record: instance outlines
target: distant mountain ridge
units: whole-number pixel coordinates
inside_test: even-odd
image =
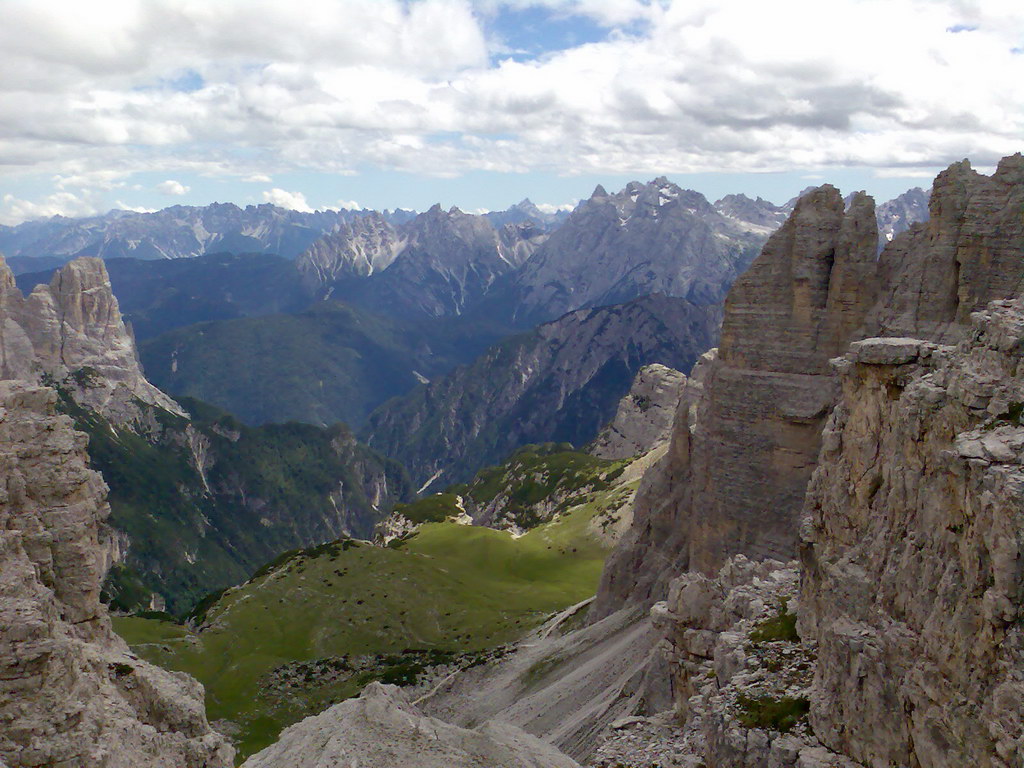
[[[12,257],[21,257],[18,264],[24,264],[24,257],[60,257],[67,261],[84,256],[110,258],[171,259],[192,257],[211,252],[273,253],[292,259],[324,233],[334,230],[344,221],[359,214],[348,211],[324,211],[305,213],[267,204],[242,208],[231,203],[214,203],[206,206],[174,206],[150,213],[140,213],[116,210],[100,216],[77,219],[58,217],[28,222],[12,227],[0,226],[0,251]]]
[[[469,214],[453,207],[447,211],[436,205],[405,224],[393,227],[384,222],[364,220],[316,243],[297,259],[296,265],[311,284],[317,275],[329,280],[320,283],[320,295],[341,298],[370,310],[390,314],[436,318],[461,315],[485,299],[500,278],[519,269],[548,236],[545,230],[529,221],[504,224],[497,228],[484,216]]]
[[[512,451],[528,443],[567,442],[580,446],[592,440],[615,413],[620,398],[627,393],[639,368],[654,362],[689,371],[697,357],[715,343],[722,311],[718,305],[697,306],[682,298],[652,295],[619,305],[579,310],[495,345],[469,365],[460,366],[446,376],[388,402],[372,413],[360,436],[370,447],[406,465],[416,485],[432,489],[467,480],[481,467],[504,460]]]
[[[576,309],[622,302],[653,293],[682,297],[699,304],[720,303],[735,277],[748,265],[783,218],[778,209],[765,201],[733,196],[713,205],[700,193],[683,189],[661,177],[645,184],[633,181],[618,193],[609,194],[599,185],[589,199],[581,203],[504,288],[504,302],[519,323],[526,325],[549,320]]]

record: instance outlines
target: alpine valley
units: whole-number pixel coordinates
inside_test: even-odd
[[[527,200],[502,212],[351,210],[313,212],[227,204],[27,221],[0,234],[0,476],[0,768],[95,766],[99,768],[350,768],[759,768],[1022,768],[1024,756],[1024,157],[1014,154],[985,176],[964,160],[890,202],[815,186],[782,206],[734,193],[713,202],[662,177],[610,193],[600,186],[570,212],[546,213]]]

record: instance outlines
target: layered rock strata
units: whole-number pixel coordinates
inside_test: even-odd
[[[139,364],[133,337],[123,321],[102,259],[80,258],[57,270],[49,284],[37,286],[27,298],[17,288],[12,274],[0,256],[0,379],[38,380],[44,375],[73,390],[76,401],[119,425],[141,417],[137,401],[183,415],[181,407],[145,379]]]
[[[828,360],[843,348],[861,323],[875,296],[874,277],[877,236],[873,201],[858,193],[846,211],[839,191],[828,185],[802,196],[789,220],[776,232],[747,272],[737,280],[727,299],[719,354],[703,375],[702,394],[677,414],[669,452],[644,483],[637,502],[633,528],[609,561],[602,579],[595,615],[605,615],[631,596],[645,602],[663,592],[670,576],[688,568],[713,574],[731,554],[739,552],[755,557],[786,557],[795,550],[797,512],[819,448],[820,429],[836,395]]]
[[[106,489],[99,474],[87,468],[86,437],[74,431],[69,418],[55,414],[55,391],[19,382],[0,382],[0,762],[15,768],[34,766],[94,766],[98,768],[135,768],[173,766],[187,768],[218,768],[232,765],[233,749],[206,724],[200,684],[183,674],[167,672],[139,660],[113,632],[106,609],[99,602],[100,583],[110,560],[110,536],[103,523],[110,510],[105,501]]]
[[[578,764],[552,747],[511,724],[491,721],[473,729],[459,727],[421,714],[396,687],[373,683],[356,699],[348,700],[286,729],[277,743],[248,759],[242,768],[279,768],[283,766],[314,766],[343,765],[347,768],[377,768],[383,766],[410,768],[578,768]]]
[[[696,420],[677,417],[668,456],[643,483],[652,492],[638,495],[634,527],[608,562],[595,608],[597,617],[617,608],[630,595],[646,602],[664,593],[669,575],[688,568],[712,574],[728,555],[741,552],[754,557],[789,557],[795,552],[797,523],[807,481],[815,465],[824,419],[839,394],[827,359],[843,352],[850,341],[868,336],[919,337],[942,343],[953,343],[967,334],[969,315],[990,300],[1014,296],[1024,284],[1024,218],[1024,157],[1018,154],[1004,159],[990,178],[974,172],[967,161],[955,164],[937,177],[930,196],[928,222],[918,222],[893,238],[875,263],[875,221],[870,199],[861,194],[850,197],[846,213],[836,191],[827,186],[803,194],[786,224],[771,237],[760,257],[736,283],[726,303],[719,360],[707,376],[706,393],[695,406]]]
[[[1021,370],[1024,341],[1024,300],[995,302],[974,315],[969,338],[953,348],[915,339],[870,339],[856,343],[841,361],[843,397],[826,426],[820,462],[810,484],[801,532],[802,582],[800,632],[819,645],[819,658],[811,702],[811,723],[822,742],[868,765],[1009,767],[1024,765],[1024,633],[1021,626],[1024,583],[1021,560],[1024,549],[1024,375]]]

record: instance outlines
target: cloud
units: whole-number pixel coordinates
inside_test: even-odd
[[[336,204],[339,209],[354,211],[358,211],[363,210],[363,206],[353,200],[339,200]]]
[[[280,207],[306,213],[313,212],[313,208],[308,204],[304,195],[299,192],[291,192],[278,188],[273,188],[262,192],[264,201]]]
[[[158,209],[142,206],[137,206],[125,203],[119,200],[115,204],[115,209],[118,210],[130,211],[136,213],[152,213],[157,211]]]
[[[782,5],[753,0],[362,0],[309,0],[298,15],[291,4],[269,0],[127,0],[94,2],[8,0],[0,4],[0,183],[30,175],[59,176],[54,192],[115,186],[137,172],[223,176],[266,185],[281,174],[308,171],[347,174],[368,168],[450,178],[470,171],[631,174],[643,178],[664,173],[749,172],[862,167],[885,173],[926,172],[968,155],[981,166],[1018,149],[1024,130],[1024,57],[1013,53],[1024,36],[1024,8],[1015,0],[792,0]],[[504,57],[488,43],[488,14],[530,6],[561,18],[583,16],[608,28],[606,39],[518,62]]]
[[[543,203],[535,204],[537,209],[546,214],[553,214],[564,211],[572,211],[578,203],[578,201],[572,203],[558,204],[553,204]]]
[[[56,216],[76,217],[91,216],[99,212],[95,205],[87,196],[66,192],[58,192],[36,202],[20,199],[9,193],[0,198],[0,225],[15,225],[29,219],[38,219]]]
[[[156,190],[162,194],[173,196],[180,196],[189,192],[190,187],[182,184],[175,180],[166,180],[156,185]]]

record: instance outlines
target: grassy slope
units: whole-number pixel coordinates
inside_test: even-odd
[[[242,726],[238,745],[245,756],[272,742],[282,727],[358,691],[367,679],[358,675],[323,688],[313,687],[288,697],[260,696],[260,677],[284,663],[351,654],[388,654],[414,647],[476,652],[517,638],[551,612],[592,595],[607,551],[587,530],[588,523],[620,489],[611,489],[554,521],[515,539],[503,532],[448,523],[427,524],[398,550],[364,545],[323,549],[314,557],[298,555],[238,589],[229,591],[207,614],[207,627],[191,637],[181,626],[134,618],[115,619],[117,630],[147,659],[195,675],[206,687],[210,719],[228,718]]]
[[[627,462],[601,459],[576,451],[567,443],[546,443],[525,446],[517,451],[502,465],[482,468],[469,483],[451,486],[444,491],[406,504],[398,503],[393,510],[415,523],[438,522],[461,513],[457,502],[460,496],[466,511],[480,523],[479,513],[494,501],[502,509],[501,520],[486,519],[482,524],[497,528],[507,527],[503,523],[513,522],[523,529],[531,528],[584,501],[591,493],[607,490],[622,473]]]

